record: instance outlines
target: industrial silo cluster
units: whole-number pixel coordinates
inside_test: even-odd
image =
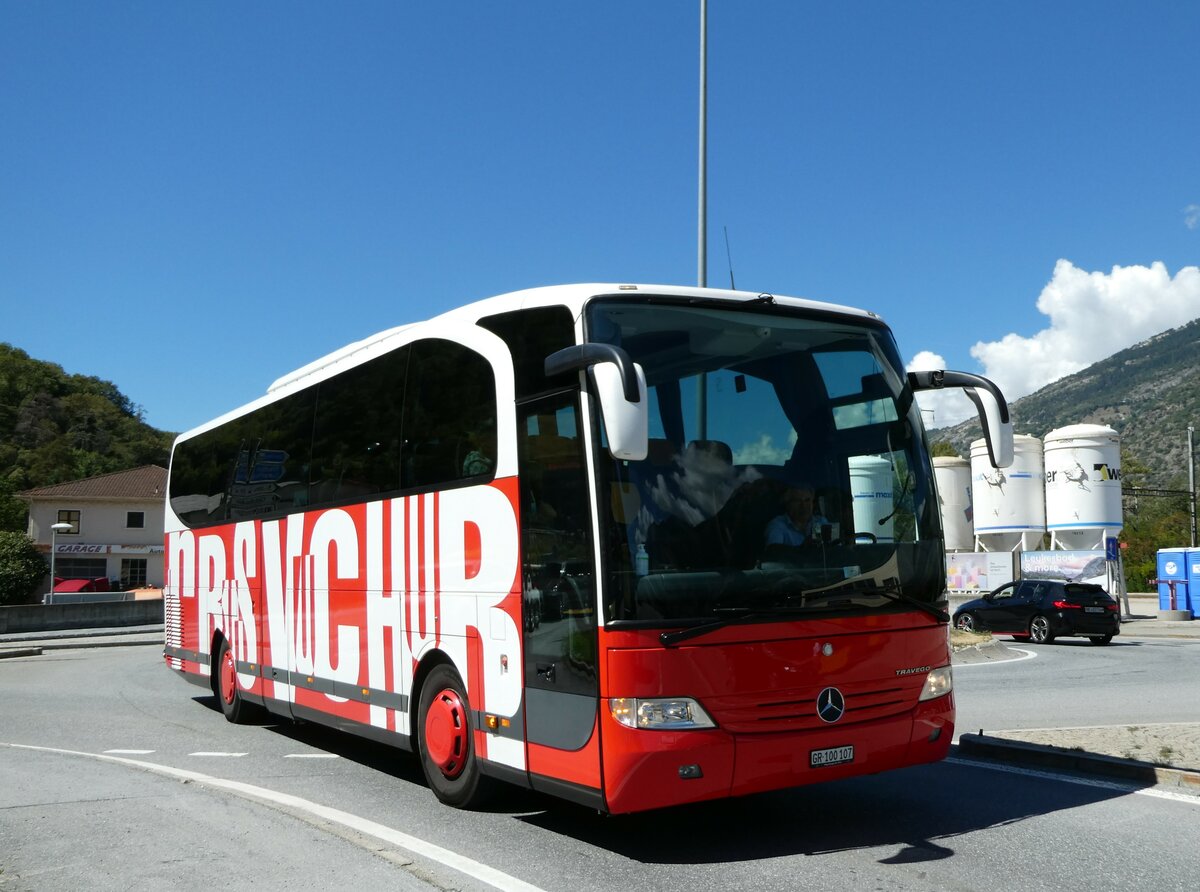
[[[962,591],[993,588],[1021,575],[1096,581],[1119,586],[1119,573],[1112,572],[1120,557],[1112,548],[1123,525],[1119,435],[1109,426],[1080,424],[1053,430],[1042,439],[1027,435],[1015,436],[1013,465],[1003,469],[992,468],[983,439],[972,442],[969,460],[953,457],[933,460],[946,538],[949,588]]]

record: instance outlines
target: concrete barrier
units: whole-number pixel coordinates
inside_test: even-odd
[[[162,624],[164,620],[163,600],[156,599],[83,603],[23,605],[0,607],[0,633],[12,633],[119,627]]]

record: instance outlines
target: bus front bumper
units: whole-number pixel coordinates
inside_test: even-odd
[[[626,813],[712,799],[751,794],[874,773],[936,761],[946,757],[953,737],[955,712],[952,693],[919,704],[909,712],[888,718],[799,732],[733,734],[717,729],[667,732],[631,729],[604,715],[603,752],[607,807],[611,813]]]

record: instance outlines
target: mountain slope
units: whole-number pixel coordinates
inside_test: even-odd
[[[1010,404],[1016,432],[1043,437],[1052,430],[1072,424],[1105,424],[1118,431],[1126,456],[1148,469],[1139,486],[1181,488],[1187,484],[1187,425],[1200,426],[1200,318],[1179,328],[1169,330],[1115,354]],[[981,436],[979,424],[974,420],[929,432],[931,442],[949,441],[963,457],[969,456],[970,441]],[[1194,436],[1195,443],[1200,447],[1200,435]]]

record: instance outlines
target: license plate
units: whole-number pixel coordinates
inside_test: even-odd
[[[854,758],[854,745],[843,746],[811,751],[810,756],[810,767],[821,767],[852,762]]]
[[[1084,609],[1086,613],[1101,614],[1105,612],[1105,608],[1101,606],[1086,606]]]

